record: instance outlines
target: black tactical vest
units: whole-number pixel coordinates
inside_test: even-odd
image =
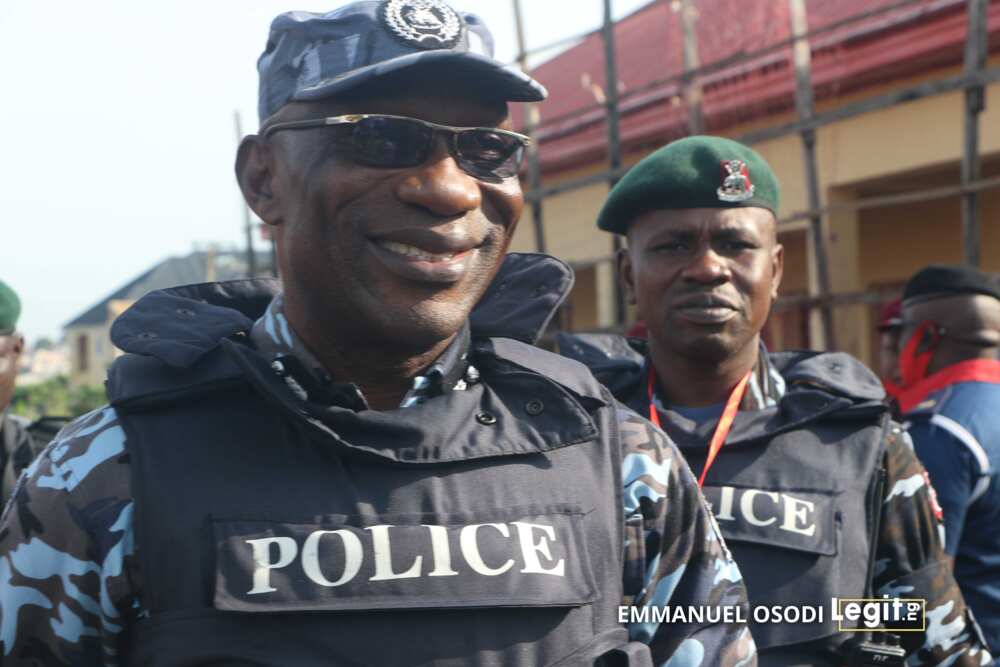
[[[629,643],[615,613],[621,598],[623,528],[620,443],[611,398],[581,365],[511,339],[474,337],[472,358],[483,381],[403,410],[360,412],[312,404],[296,396],[236,331],[185,366],[186,355],[122,356],[109,375],[109,394],[125,428],[136,505],[135,526],[147,617],[131,629],[126,665],[514,665],[593,664],[603,655],[634,654],[633,664],[648,664],[648,649]],[[217,305],[183,298],[186,320],[219,315]],[[178,302],[157,307],[171,313]]]
[[[772,407],[759,412],[739,414],[731,435],[711,468],[702,489],[745,580],[751,605],[751,630],[761,654],[761,664],[767,664],[768,649],[834,637],[841,633],[831,608],[832,598],[865,598],[866,593],[874,485],[883,446],[883,424],[877,412],[868,409],[855,414],[834,414],[762,440],[739,437],[747,422],[773,420],[781,407]],[[700,471],[704,467],[707,447],[689,444],[680,448],[693,470]],[[803,607],[801,618],[777,615],[773,607]],[[822,621],[806,622],[805,606],[820,610]],[[665,412],[662,419],[677,413]],[[789,609],[781,614],[800,613]],[[763,608],[772,608],[765,617]],[[794,622],[775,622],[785,618]],[[855,626],[845,620],[844,627]]]
[[[738,413],[726,442],[709,471],[702,489],[746,583],[751,608],[750,629],[758,648],[760,665],[792,665],[841,664],[837,650],[851,635],[842,632],[832,613],[831,598],[865,598],[876,478],[882,459],[888,418],[880,383],[861,363],[843,353],[772,353],[770,361],[788,383],[788,391],[776,407]],[[641,352],[630,348],[620,336],[580,335],[560,339],[562,353],[585,362],[618,398],[636,410],[648,411],[645,367]],[[659,411],[662,427],[674,440],[696,475],[702,472],[715,421],[697,426],[676,412]],[[772,622],[793,607],[822,609],[822,621]],[[842,627],[851,629],[858,624],[845,620]],[[760,613],[763,623],[754,622],[753,613]]]

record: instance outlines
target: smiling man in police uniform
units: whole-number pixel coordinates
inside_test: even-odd
[[[927,631],[906,633],[902,643],[914,664],[979,664],[985,655],[943,553],[925,475],[900,429],[889,420],[879,380],[847,354],[805,352],[767,353],[760,336],[782,277],[783,249],[777,242],[775,215],[779,205],[778,184],[766,161],[748,147],[723,138],[700,136],[674,142],[645,158],[616,185],[599,215],[599,228],[629,237],[618,261],[627,295],[648,327],[648,342],[604,336],[564,336],[560,351],[583,360],[620,400],[658,422],[679,447],[700,479],[720,526],[746,578],[751,606],[791,605],[825,609],[824,620],[813,623],[757,623],[751,626],[764,665],[902,664],[866,659],[900,653],[889,645],[857,656],[830,611],[831,599],[888,595],[927,599]]]
[[[490,34],[478,19],[434,0],[354,3],[327,14],[293,12],[277,17],[259,65],[261,132],[243,141],[237,159],[238,179],[249,205],[273,229],[283,283],[248,281],[183,287],[147,295],[114,324],[111,338],[125,352],[108,376],[111,406],[77,420],[31,467],[0,528],[0,653],[4,665],[30,664],[489,665],[608,664],[753,665],[756,652],[746,624],[712,622],[619,624],[621,599],[681,606],[745,608],[745,589],[683,458],[659,430],[612,399],[583,366],[531,346],[573,283],[567,266],[543,255],[504,255],[524,203],[517,175],[527,138],[509,131],[507,102],[543,99],[542,86],[493,60]]]

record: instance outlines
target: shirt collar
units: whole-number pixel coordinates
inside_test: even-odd
[[[766,346],[761,342],[757,361],[752,371],[739,410],[744,411],[756,411],[777,405],[786,392],[786,384],[784,379],[771,363]],[[658,394],[654,392],[653,401],[655,407],[661,411],[665,411],[670,406],[665,406]],[[647,355],[643,372],[640,377],[646,378],[651,358]]]
[[[269,304],[263,316],[254,323],[250,333],[250,340],[255,349],[273,363],[272,367],[300,397],[317,403],[351,408],[358,411],[369,409],[368,403],[359,388],[352,383],[337,383],[297,335],[284,313],[282,295],[278,294]],[[452,391],[460,391],[478,380],[478,371],[469,363],[470,333],[467,322],[460,332],[432,365],[421,374],[413,378],[410,388],[400,404],[402,409],[424,402],[428,398]]]

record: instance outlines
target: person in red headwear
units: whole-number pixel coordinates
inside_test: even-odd
[[[877,327],[880,345],[879,365],[878,372],[888,395],[893,401],[898,392],[900,379],[899,372],[899,342],[902,325],[901,308],[901,299],[897,298],[883,305],[880,311]]]
[[[981,624],[992,652],[1000,649],[1000,523],[1000,362],[1000,287],[993,276],[969,267],[929,266],[914,275],[905,288],[902,307],[903,321],[900,361],[901,387],[897,397],[913,440],[915,451],[927,470],[941,506],[945,530],[945,550],[954,560],[954,573],[965,598]]]

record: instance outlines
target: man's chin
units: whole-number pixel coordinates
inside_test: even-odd
[[[706,365],[713,365],[721,363],[729,359],[739,351],[739,347],[732,337],[720,332],[706,333],[700,336],[690,338],[674,346],[684,357],[698,361]]]

